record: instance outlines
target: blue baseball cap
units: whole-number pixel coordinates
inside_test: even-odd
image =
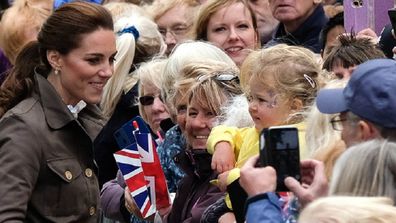
[[[345,88],[331,89],[323,89],[319,91],[316,101],[317,106],[320,112],[328,114],[340,113],[341,112],[350,111],[362,118],[382,127],[389,128],[396,128],[396,61],[389,59],[374,59],[358,65],[352,74],[350,80]]]

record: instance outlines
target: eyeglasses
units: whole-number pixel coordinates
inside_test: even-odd
[[[150,96],[146,95],[148,96],[143,96],[139,97],[139,101],[141,105],[146,106],[152,105],[154,102],[155,97],[158,97],[162,102],[162,99],[160,95],[154,96]]]
[[[338,116],[336,116],[332,118],[330,122],[332,126],[333,129],[337,131],[342,131],[343,129],[342,122],[346,121],[348,119],[342,119]]]
[[[179,37],[185,35],[190,27],[191,26],[185,25],[179,25],[172,27],[168,29],[169,28],[159,28],[159,31],[163,37],[164,38],[166,38],[167,33],[169,33],[174,37]]]

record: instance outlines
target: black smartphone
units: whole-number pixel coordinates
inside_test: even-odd
[[[299,181],[301,177],[300,170],[299,142],[298,137],[298,128],[291,126],[278,126],[274,127],[271,127],[263,130],[260,135],[260,160],[261,166],[273,166],[277,173],[277,187],[276,191],[289,191],[284,183],[284,179],[289,176],[293,177]]]
[[[396,27],[396,8],[392,8],[388,10],[388,14],[392,27],[395,33]]]

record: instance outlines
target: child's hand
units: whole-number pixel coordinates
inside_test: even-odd
[[[212,169],[217,171],[218,173],[222,173],[231,169],[234,168],[235,162],[235,156],[229,143],[222,141],[224,142],[220,142],[215,145],[215,151],[212,157],[212,161],[211,165]]]
[[[221,191],[225,192],[227,189],[227,180],[229,173],[229,171],[227,171],[218,175],[218,185],[217,185]]]

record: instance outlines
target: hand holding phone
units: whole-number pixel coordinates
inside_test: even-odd
[[[276,191],[290,191],[284,184],[284,179],[289,176],[293,177],[299,181],[301,177],[300,172],[300,163],[299,150],[298,131],[296,127],[290,126],[277,126],[275,127],[271,127],[262,131],[260,135],[260,162],[262,166],[272,166],[276,170],[277,174],[277,187]]]

